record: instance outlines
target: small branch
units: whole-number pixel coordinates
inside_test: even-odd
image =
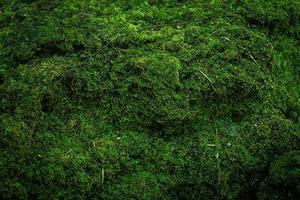
[[[207,144],[208,147],[215,147],[217,145],[213,144]]]
[[[218,94],[216,90],[213,85],[213,83],[209,77],[203,72],[199,69],[196,69],[211,83],[211,85],[214,91]]]
[[[255,59],[249,51],[250,50],[248,50],[245,48],[239,45],[239,47],[246,51],[250,57],[256,65],[259,65]]]
[[[102,177],[101,175],[101,181],[103,185],[104,182],[104,174],[105,176],[104,168],[102,168],[101,173]]]

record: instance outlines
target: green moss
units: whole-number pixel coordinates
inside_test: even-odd
[[[297,183],[299,167],[297,162],[300,127],[299,36],[299,2],[289,0],[255,1],[201,0],[148,0],[113,1],[103,0],[74,1],[18,0],[11,1],[5,0],[0,3],[0,199],[189,199],[296,199],[299,189]]]
[[[299,195],[299,190],[300,186],[299,185],[300,175],[299,168],[300,166],[299,151],[291,151],[279,157],[272,162],[269,172],[269,176],[260,184],[258,195],[258,199],[296,199]]]

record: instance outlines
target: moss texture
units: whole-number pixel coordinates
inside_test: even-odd
[[[242,0],[92,0],[0,0],[0,199],[160,199],[164,200],[205,199],[296,199],[299,191],[300,94],[300,2],[295,0]]]

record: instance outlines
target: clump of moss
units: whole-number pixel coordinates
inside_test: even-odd
[[[299,166],[291,164],[298,159],[300,124],[299,10],[300,6],[297,1],[283,0],[262,1],[192,0],[143,0],[87,1],[5,0],[0,3],[0,176],[0,199],[181,199],[236,199],[275,198],[272,194],[278,194],[278,198],[294,198],[299,188],[286,177],[296,176]]]
[[[300,166],[300,151],[291,151],[279,157],[273,161],[270,168],[268,177],[260,184],[258,195],[258,199],[297,199],[300,194],[300,187],[299,183],[300,179],[300,174],[299,170]]]

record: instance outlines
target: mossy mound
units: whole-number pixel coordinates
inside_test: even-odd
[[[297,199],[300,195],[300,170],[299,172],[300,166],[300,151],[291,151],[291,152],[284,154],[274,161],[273,161],[270,169],[269,176],[260,185],[260,189],[258,195],[258,199]]]
[[[268,199],[273,186],[290,188],[290,174],[286,174],[292,160],[298,160],[300,124],[300,56],[299,52],[300,8],[298,1],[286,0],[257,1],[199,0],[126,0],[47,1],[43,0],[5,0],[0,2],[0,170],[0,199],[202,199]],[[294,165],[292,173],[298,173],[299,165]],[[293,195],[299,191],[298,186],[293,189]],[[285,195],[281,189],[277,195]]]

